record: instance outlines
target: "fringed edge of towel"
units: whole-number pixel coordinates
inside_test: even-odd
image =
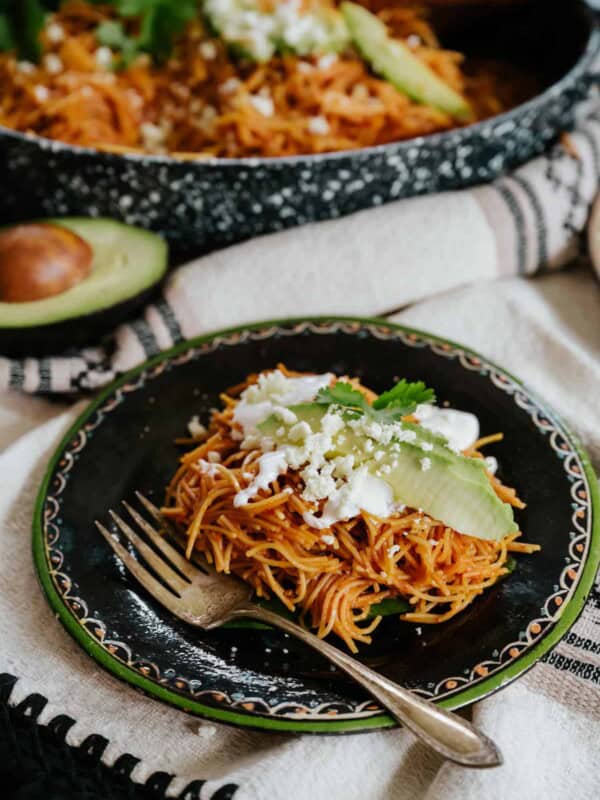
[[[175,798],[179,800],[233,800],[239,786],[232,783],[225,783],[214,790],[202,791],[207,782],[199,779],[189,782],[177,794],[170,791],[178,780],[176,775],[159,771],[152,772],[144,782],[136,781],[134,771],[142,763],[140,759],[128,753],[122,753],[109,764],[105,756],[110,741],[100,734],[90,734],[74,745],[67,740],[77,722],[72,717],[62,714],[54,716],[46,723],[39,721],[49,700],[41,694],[31,693],[17,700],[15,689],[19,679],[9,673],[0,673],[0,737],[6,744],[15,772],[38,781],[49,776],[48,759],[50,752],[61,759],[71,791],[79,775],[84,782],[92,773],[95,792],[109,799],[116,797],[114,788],[125,788],[127,796],[138,797]],[[52,773],[53,782],[59,779]]]

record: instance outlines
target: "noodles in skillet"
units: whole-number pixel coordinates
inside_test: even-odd
[[[38,63],[24,61],[11,52],[0,53],[0,125],[71,144],[118,152],[170,153],[183,158],[212,157],[274,157],[357,149],[447,130],[465,123],[440,110],[413,100],[373,72],[355,51],[302,57],[291,54],[276,54],[263,64],[236,58],[219,37],[211,34],[198,15],[176,40],[171,57],[159,63],[143,53],[124,68],[117,68],[118,54],[99,44],[96,33],[100,24],[115,20],[112,6],[74,0],[60,6],[41,33],[42,54]],[[490,117],[518,104],[536,92],[536,81],[507,65],[467,63],[460,53],[442,49],[424,14],[416,5],[362,0],[387,24],[392,35],[407,43],[415,55],[450,87],[466,97],[473,110],[473,121]]]
[[[371,607],[389,598],[404,597],[411,607],[401,618],[419,625],[445,622],[466,608],[475,598],[509,572],[510,553],[532,553],[540,547],[520,542],[519,531],[495,542],[462,535],[419,510],[407,508],[383,520],[363,511],[353,518],[335,523],[324,532],[311,527],[302,519],[305,512],[315,510],[301,496],[302,480],[297,472],[288,471],[241,508],[234,503],[235,495],[256,477],[260,449],[242,449],[233,413],[245,384],[222,394],[223,410],[214,411],[205,438],[182,457],[181,464],[168,489],[163,513],[186,533],[188,557],[196,549],[220,572],[236,574],[252,585],[258,598],[276,597],[291,611],[298,611],[322,638],[333,631],[355,652],[359,643],[368,643],[381,618],[370,613]],[[517,508],[524,507],[514,491],[488,473],[489,480],[500,499]],[[481,457],[479,448],[502,436],[479,440],[466,455]]]

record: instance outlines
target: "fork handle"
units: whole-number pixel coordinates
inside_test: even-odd
[[[234,610],[231,617],[240,618],[251,618],[283,630],[304,642],[322,655],[348,675],[364,688],[385,707],[394,718],[409,729],[422,741],[445,758],[467,767],[492,767],[502,764],[502,756],[493,742],[467,721],[427,700],[423,699],[369,668],[347,654],[316,636],[299,625],[269,610],[253,604],[246,604]]]

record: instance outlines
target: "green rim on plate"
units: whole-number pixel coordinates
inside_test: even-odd
[[[236,725],[279,731],[334,733],[355,732],[396,726],[396,722],[385,712],[364,718],[327,720],[298,719],[264,716],[210,706],[160,685],[127,666],[101,646],[78,620],[58,593],[51,576],[44,536],[44,506],[51,479],[65,448],[82,426],[115,390],[131,381],[146,370],[179,354],[221,337],[241,332],[305,323],[350,323],[380,327],[425,338],[435,343],[457,349],[475,359],[482,359],[476,352],[441,337],[374,318],[332,317],[311,318],[268,321],[226,329],[183,342],[134,368],[106,387],[79,416],[62,439],[47,468],[36,501],[33,523],[33,557],[40,582],[52,608],[66,629],[93,658],[111,673],[148,694],[179,708],[206,718]],[[467,688],[439,701],[440,706],[452,709],[474,702],[504,686],[528,669],[556,645],[573,624],[582,610],[593,583],[600,561],[600,501],[597,480],[588,456],[578,441],[553,411],[551,415],[567,433],[572,447],[579,457],[589,484],[592,520],[587,558],[574,592],[564,605],[561,616],[541,639],[504,667]],[[485,358],[486,362],[524,388],[523,382]],[[527,391],[531,397],[536,398],[535,392]],[[540,403],[544,411],[548,410],[545,403]]]

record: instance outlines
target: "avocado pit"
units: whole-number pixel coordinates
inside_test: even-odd
[[[21,303],[41,300],[66,292],[90,275],[94,254],[92,247],[74,231],[58,225],[47,223],[29,223],[15,226],[0,232],[0,302]]]

